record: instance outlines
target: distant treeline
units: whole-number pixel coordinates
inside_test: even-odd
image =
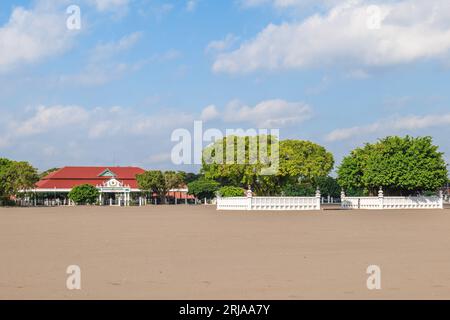
[[[322,146],[309,141],[297,140],[286,140],[278,141],[272,136],[270,144],[278,143],[278,169],[275,174],[265,175],[263,169],[272,165],[267,159],[240,163],[228,163],[224,161],[204,161],[199,174],[182,172],[150,170],[136,177],[141,190],[158,194],[164,200],[168,190],[187,184],[190,193],[201,199],[215,197],[217,193],[223,196],[243,195],[248,186],[258,195],[311,196],[318,187],[322,194],[338,198],[342,188],[349,195],[375,195],[381,186],[387,195],[406,195],[435,192],[448,182],[448,172],[443,153],[434,145],[431,137],[390,136],[373,143],[368,143],[351,151],[336,169],[337,178],[330,176],[334,166],[334,156]],[[56,170],[56,167],[40,174],[33,166],[26,162],[19,162],[0,158],[0,198],[4,203],[14,196],[19,196],[21,190],[32,189],[39,179]],[[204,154],[214,155],[214,152],[222,148],[224,159],[231,138],[236,146],[239,142],[245,145],[245,159],[249,160],[251,147],[258,137],[242,137],[230,136],[216,142],[204,150]]]

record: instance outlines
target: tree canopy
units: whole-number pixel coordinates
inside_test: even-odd
[[[69,199],[76,203],[78,205],[95,204],[97,201],[99,196],[99,192],[97,188],[89,184],[85,184],[74,187],[68,194]]]
[[[333,155],[321,146],[309,141],[295,140],[288,140],[278,141],[275,137],[269,136],[241,137],[227,136],[204,149],[203,165],[201,171],[207,179],[217,180],[223,185],[229,185],[246,188],[250,185],[257,195],[274,195],[281,194],[283,187],[289,184],[295,184],[300,180],[306,181],[316,184],[319,177],[326,177],[332,169],[334,164]],[[267,174],[268,167],[277,169],[271,174]],[[232,161],[227,162],[227,153],[235,152],[229,157]],[[267,141],[267,145],[261,145],[260,141]],[[230,140],[234,143],[234,147],[229,147]]]
[[[245,191],[243,188],[231,186],[225,186],[221,188],[220,188],[218,192],[221,197],[241,197],[245,195]]]
[[[137,181],[140,188],[143,192],[149,193],[149,192],[158,194],[163,203],[166,203],[166,196],[169,190],[180,187],[184,182],[184,176],[182,172],[168,171],[164,172],[157,170],[152,170],[136,176]]]
[[[213,180],[201,179],[188,183],[188,194],[193,195],[197,198],[201,199],[205,198],[210,199],[214,198],[216,193],[220,186],[221,185],[217,182]]]
[[[17,194],[21,191],[30,189],[34,189],[35,184],[39,179],[39,177],[36,169],[27,162],[21,161],[13,161],[8,159],[0,158],[0,198],[4,199]]]
[[[367,193],[374,195],[381,186],[387,195],[394,195],[398,194],[405,195],[430,191],[434,191],[442,187],[448,179],[448,172],[443,155],[433,143],[431,137],[407,137],[389,136],[373,144],[367,143],[364,147],[353,150],[342,162],[338,169],[338,181],[341,187],[352,190],[363,190]]]

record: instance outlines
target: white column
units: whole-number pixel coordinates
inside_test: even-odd
[[[247,197],[247,210],[252,210],[252,201],[253,193],[249,185],[249,188],[246,193]]]
[[[346,208],[345,201],[346,195],[344,190],[342,188],[341,193],[341,208]]]
[[[316,210],[320,210],[321,208],[321,194],[319,188],[317,188],[316,193]]]
[[[379,209],[383,209],[384,205],[384,194],[381,186],[378,194],[379,202]]]

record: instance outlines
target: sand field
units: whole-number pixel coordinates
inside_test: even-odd
[[[0,208],[0,299],[450,299],[450,210],[349,211],[333,210],[310,212],[217,212],[213,206],[184,206],[180,205],[137,208],[83,207],[51,208]],[[366,288],[366,267],[377,264],[381,269],[381,290],[371,291]],[[77,264],[81,269],[81,290],[67,290],[66,285],[66,267]]]

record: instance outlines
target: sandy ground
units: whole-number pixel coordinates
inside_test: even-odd
[[[143,208],[0,208],[0,299],[258,299],[450,299],[450,210],[362,211],[325,210],[318,212],[217,212],[214,207],[188,206],[153,207]],[[66,287],[66,267],[73,264],[81,266],[82,290],[69,291]],[[366,286],[368,265],[380,265],[382,272],[382,290],[370,292]]]

